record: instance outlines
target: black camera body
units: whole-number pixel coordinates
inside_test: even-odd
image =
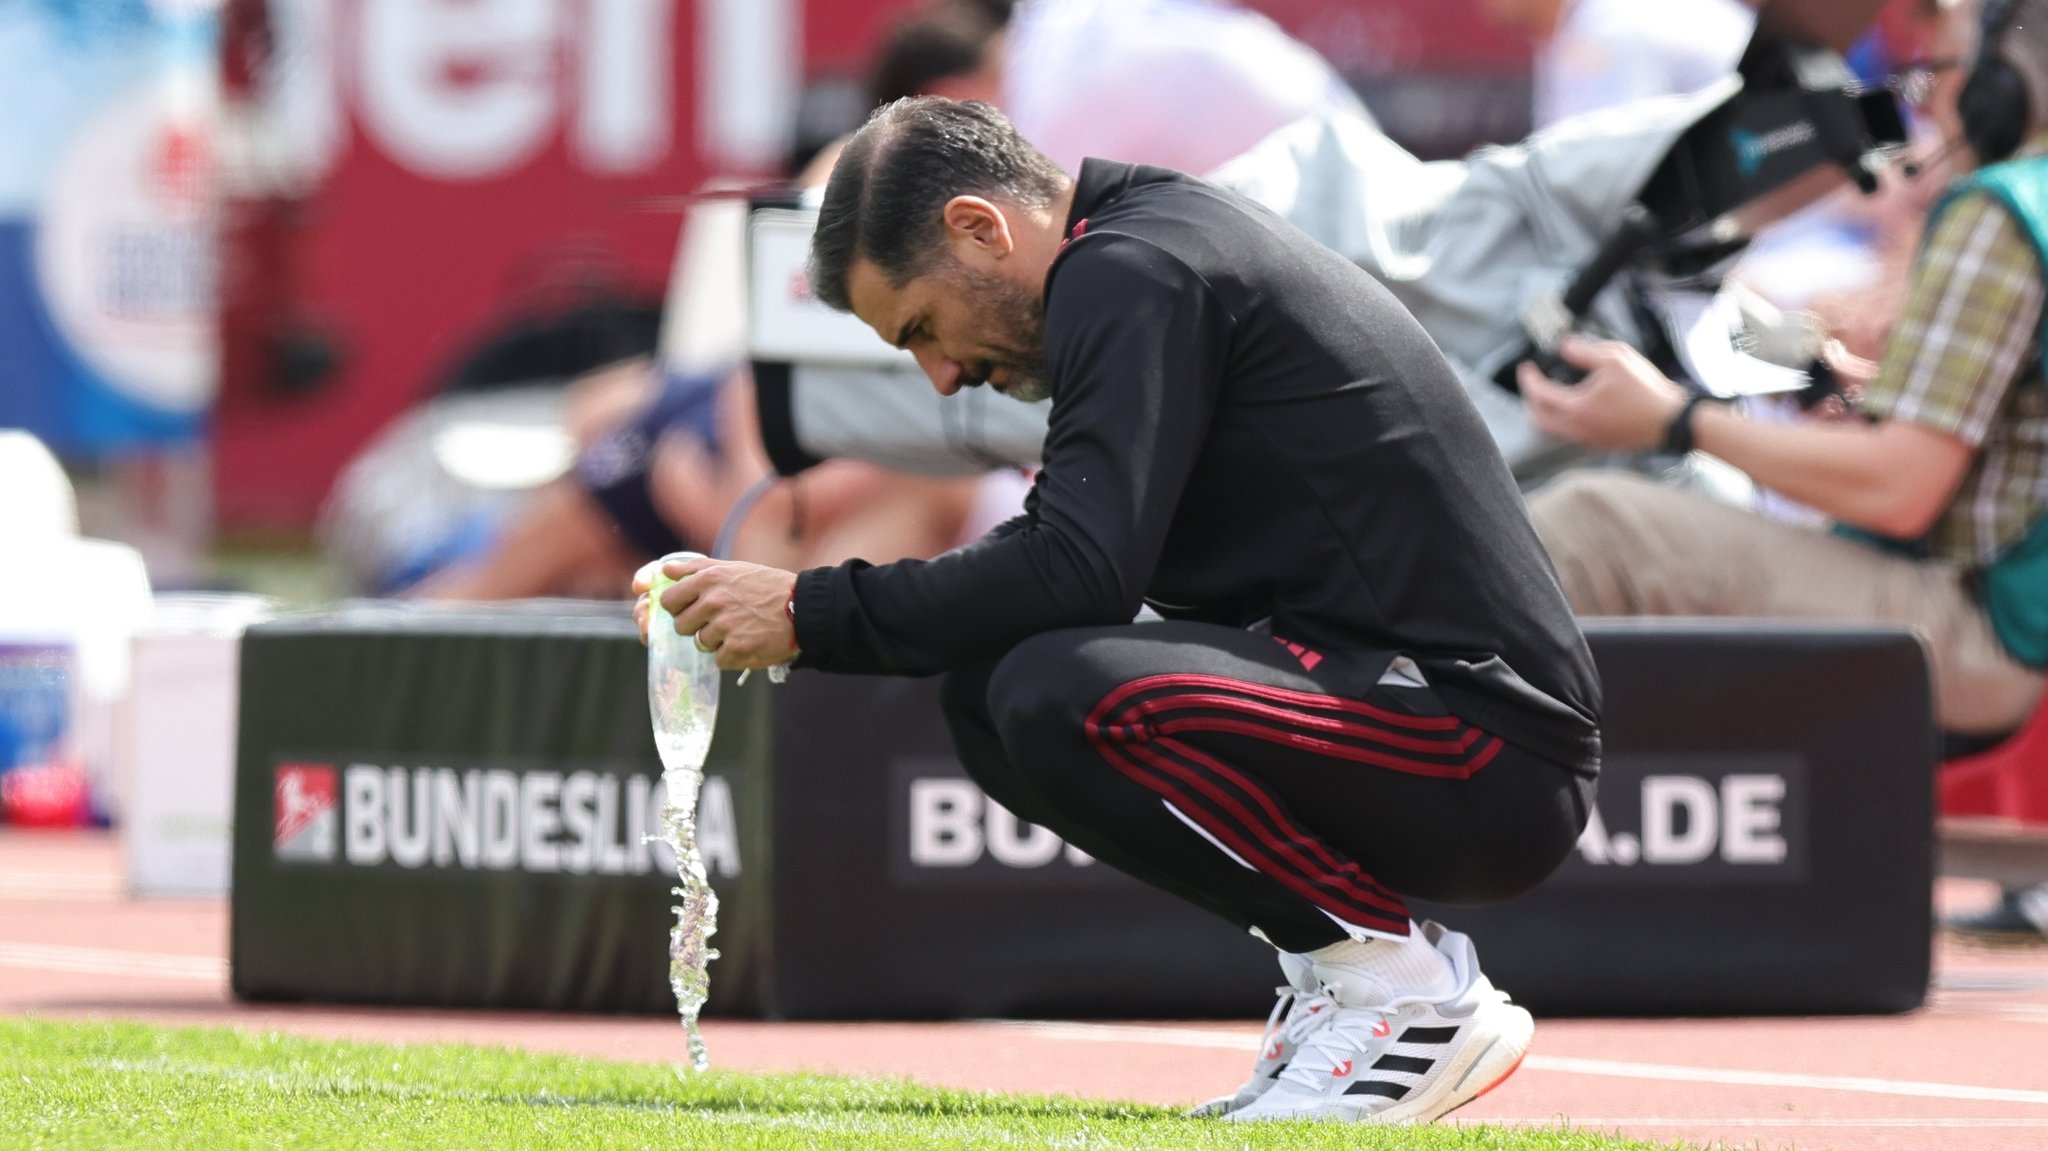
[[[1894,95],[1887,89],[1865,89],[1834,48],[1778,35],[1766,25],[1749,44],[1738,69],[1743,85],[1690,126],[1672,146],[1600,248],[1557,295],[1536,301],[1523,316],[1529,354],[1509,359],[1494,382],[1516,392],[1515,363],[1530,358],[1554,378],[1572,380],[1578,373],[1556,357],[1556,340],[1568,331],[1581,330],[1596,298],[1625,270],[1710,287],[1760,231],[1848,185],[1873,193],[1886,158],[1905,144],[1907,127]],[[1654,347],[1645,350],[1661,368],[1674,369],[1675,357]]]

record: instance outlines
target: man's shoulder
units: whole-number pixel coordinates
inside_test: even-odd
[[[1973,211],[1979,219],[1985,212],[1995,210],[2012,217],[2038,240],[2048,237],[2048,155],[2029,154],[1981,170],[1956,181],[1938,212],[1945,217],[1957,211]]]
[[[1154,246],[1195,267],[1205,264],[1216,249],[1242,243],[1241,236],[1266,230],[1254,217],[1259,210],[1230,190],[1172,169],[1131,166],[1129,180],[1114,198],[1096,207],[1087,217],[1087,235],[1103,237],[1115,235]]]
[[[2048,243],[2048,163],[2044,165],[2030,195],[2026,186],[2013,183],[2013,174],[1987,170],[1954,184],[1930,217],[1919,264],[1923,270],[1945,270],[1956,274],[1977,273],[2007,274],[2004,265],[2013,261],[2040,263],[2039,254]]]
[[[1130,221],[1111,215],[1099,221],[1089,217],[1081,234],[1067,241],[1051,270],[1047,294],[1048,317],[1077,306],[1095,309],[1108,305],[1129,307],[1162,294],[1176,294],[1199,288],[1202,278],[1170,245],[1151,233],[1144,220]]]
[[[1096,213],[1105,218],[1136,220],[1159,217],[1171,220],[1191,211],[1210,210],[1228,212],[1238,209],[1237,201],[1231,193],[1199,177],[1176,169],[1140,164],[1127,165],[1127,180],[1119,193]]]
[[[1105,169],[1119,174],[1120,184],[1112,195],[1093,205],[1074,226],[1061,253],[1060,262],[1102,263],[1133,262],[1142,265],[1164,254],[1178,262],[1188,262],[1189,238],[1229,226],[1229,219],[1237,209],[1229,193],[1213,185],[1171,169],[1129,165]]]

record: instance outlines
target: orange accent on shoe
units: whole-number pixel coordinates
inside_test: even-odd
[[[1526,1050],[1508,1070],[1473,1096],[1474,1100],[1482,1097],[1503,1083],[1517,1071],[1526,1057]]]

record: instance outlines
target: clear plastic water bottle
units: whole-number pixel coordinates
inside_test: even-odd
[[[715,729],[721,677],[713,655],[698,650],[694,637],[676,634],[673,617],[660,605],[659,593],[676,582],[657,572],[650,593],[648,694],[654,735],[665,775],[681,772],[700,776]],[[694,783],[686,797],[671,791],[669,801],[694,811],[695,793]],[[684,553],[679,558],[698,558]]]
[[[698,1016],[708,997],[708,964],[718,954],[707,946],[715,930],[718,903],[696,843],[696,809],[705,763],[715,727],[721,678],[713,655],[698,650],[693,636],[677,635],[673,617],[660,605],[660,592],[675,581],[657,571],[651,586],[648,634],[648,694],[654,737],[662,764],[665,799],[661,821],[663,835],[677,858],[680,885],[672,890],[681,902],[673,908],[678,917],[670,938],[670,973],[693,1067],[700,1072],[708,1067],[708,1053],[698,1027]],[[670,558],[697,558],[688,553]]]

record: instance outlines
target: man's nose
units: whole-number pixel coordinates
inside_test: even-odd
[[[917,362],[933,384],[936,391],[943,396],[949,396],[959,391],[965,370],[964,365],[943,356],[933,350],[925,349],[916,353]]]

